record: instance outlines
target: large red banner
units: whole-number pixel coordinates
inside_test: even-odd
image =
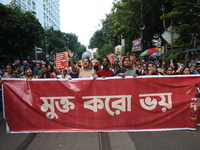
[[[7,122],[10,132],[55,132],[78,131],[133,131],[156,130],[172,130],[189,129],[194,130],[196,129],[198,114],[198,91],[196,86],[200,84],[199,76],[156,77],[150,76],[148,77],[124,78],[97,79],[95,80],[90,79],[84,80],[59,80],[51,79],[47,80],[37,79],[29,81],[30,80],[16,79],[4,79],[3,83],[4,103],[5,118]]]

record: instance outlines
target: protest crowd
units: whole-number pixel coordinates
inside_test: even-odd
[[[122,60],[121,65],[118,59],[117,61],[116,59],[112,65],[107,57],[102,58],[101,62],[98,66],[94,65],[89,58],[82,58],[82,65],[79,67],[73,58],[75,54],[69,50],[68,52],[70,60],[68,63],[68,67],[64,70],[58,71],[56,69],[56,62],[52,62],[44,61],[31,64],[24,62],[22,64],[18,63],[13,64],[9,63],[5,66],[1,65],[0,74],[1,78],[23,78],[28,80],[35,79],[46,79],[50,78],[61,79],[72,80],[75,78],[92,78],[90,79],[103,78],[114,77],[118,76],[123,78],[126,76],[130,76],[135,77],[140,76],[161,75],[159,76],[180,75],[196,75],[200,74],[200,62],[197,62],[196,65],[184,66],[184,63],[170,63],[164,61],[160,67],[151,61],[147,62],[143,60],[142,61],[138,60],[132,63],[130,57],[124,57]],[[0,109],[2,112],[2,97],[1,97],[0,104]],[[0,80],[1,85],[2,84],[3,80]]]

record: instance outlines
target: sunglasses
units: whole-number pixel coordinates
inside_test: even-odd
[[[32,70],[28,70],[25,72],[32,72]]]

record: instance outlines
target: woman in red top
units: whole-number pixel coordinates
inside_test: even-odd
[[[38,76],[39,80],[41,78],[55,78],[55,76],[54,75],[49,73],[48,70],[48,65],[46,64],[42,64],[42,75]]]

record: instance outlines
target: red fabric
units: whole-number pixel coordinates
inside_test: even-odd
[[[146,53],[146,55],[150,55],[155,52],[158,51],[156,47],[152,48],[150,48]]]
[[[114,62],[115,56],[114,54],[110,54],[109,53],[108,58],[111,64],[115,63]]]
[[[194,76],[174,77],[145,77],[108,79],[84,80],[72,80],[68,81],[60,80],[53,80],[50,82],[45,79],[35,80],[30,81],[21,79],[3,79],[4,107],[5,115],[8,126],[11,132],[43,132],[76,131],[127,131],[165,129],[171,130],[176,129],[196,129],[198,108],[197,105],[197,98],[195,97],[197,90],[194,84],[200,85],[199,75]]]
[[[56,77],[52,74],[50,74],[50,78],[54,78]],[[41,79],[42,79],[41,76],[41,75],[36,78]]]
[[[108,69],[109,70],[103,69],[99,70],[97,72],[98,77],[110,77],[114,76],[114,74],[112,70]]]

